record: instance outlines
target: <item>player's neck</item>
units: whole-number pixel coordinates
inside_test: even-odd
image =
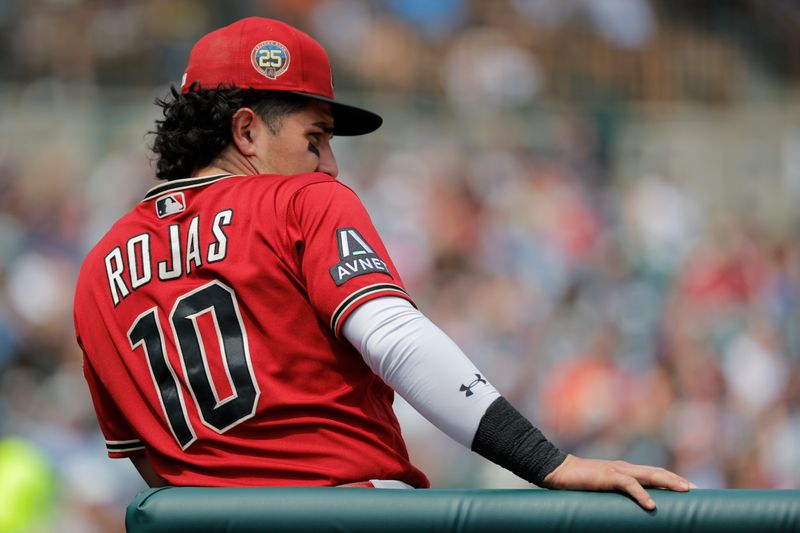
[[[222,174],[245,175],[254,175],[259,173],[250,160],[238,153],[232,153],[227,150],[223,150],[223,152],[208,165],[198,170],[194,174],[195,177],[209,176]]]
[[[198,177],[215,176],[223,174],[241,175],[242,173],[223,168],[213,165],[209,165],[193,173],[193,177]]]

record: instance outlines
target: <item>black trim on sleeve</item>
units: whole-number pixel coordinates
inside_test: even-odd
[[[393,292],[406,297],[410,298],[407,292],[397,285],[386,283],[382,284],[376,284],[365,287],[352,293],[341,302],[335,310],[331,318],[330,326],[333,332],[338,336],[338,329],[341,317],[358,301],[376,292]]]
[[[133,451],[144,450],[145,448],[143,442],[137,439],[132,440],[122,441],[106,441],[106,447],[108,452],[113,453],[124,453]]]
[[[488,407],[480,422],[472,443],[472,450],[526,480],[542,487],[544,478],[554,470],[563,462],[567,455],[554,445],[504,398],[500,397]]]

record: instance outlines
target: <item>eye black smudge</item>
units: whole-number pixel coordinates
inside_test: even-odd
[[[318,148],[311,143],[309,143],[308,146],[308,150],[314,154],[318,157],[320,157],[320,152]]]

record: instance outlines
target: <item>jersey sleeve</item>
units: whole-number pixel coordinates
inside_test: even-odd
[[[287,216],[287,227],[311,303],[336,336],[340,336],[342,325],[351,312],[363,303],[382,296],[398,296],[413,303],[405,288],[397,271],[364,206],[353,191],[336,180],[306,185],[294,194]]]
[[[84,374],[89,388],[99,425],[104,436],[108,455],[112,458],[123,458],[143,454],[145,449],[144,444],[131,428],[108,393],[92,367],[88,359],[84,356]]]

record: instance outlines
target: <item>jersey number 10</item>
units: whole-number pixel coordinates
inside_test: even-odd
[[[252,416],[260,393],[252,368],[246,334],[234,291],[219,281],[214,281],[180,296],[176,301],[169,317],[186,384],[194,401],[203,424],[221,434]],[[158,308],[153,307],[137,317],[127,334],[133,350],[143,346],[149,369],[171,432],[181,448],[185,449],[197,439],[196,434],[188,418],[179,379],[167,356],[162,328],[160,324]],[[207,312],[211,313],[219,344],[223,367],[229,379],[233,394],[223,399],[219,398],[211,374],[207,355],[196,317]]]

